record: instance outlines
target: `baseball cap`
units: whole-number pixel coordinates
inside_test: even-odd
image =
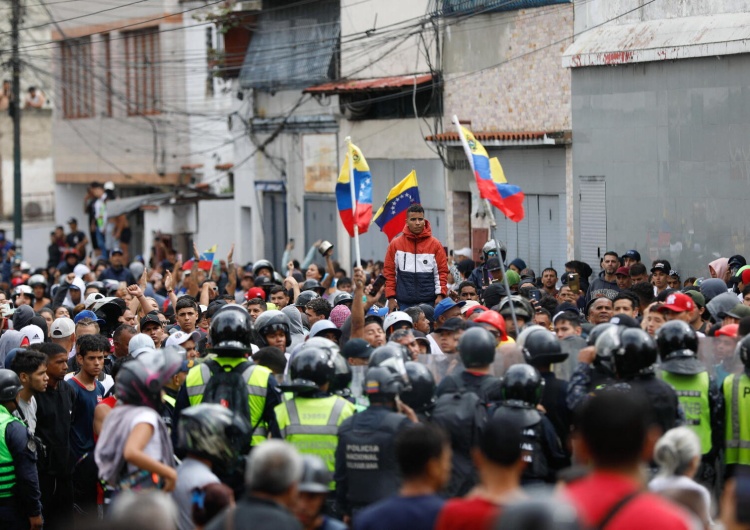
[[[436,333],[440,333],[446,331],[455,331],[460,330],[464,322],[462,318],[458,317],[454,317],[445,321],[439,328],[435,330]]]
[[[750,306],[747,306],[741,303],[739,303],[733,308],[729,311],[720,314],[719,316],[722,317],[728,316],[733,318],[740,319],[750,316]]]
[[[376,306],[372,306],[367,312],[366,316],[375,316],[380,318],[381,319],[385,318],[385,317],[388,313],[388,308],[386,307],[380,308]]]
[[[446,297],[440,302],[435,306],[434,315],[434,319],[436,320],[442,315],[449,310],[455,307],[459,307],[460,308],[464,306],[466,302],[464,301],[456,302],[450,298]]]
[[[739,325],[737,324],[731,324],[720,327],[720,329],[715,332],[715,337],[724,336],[732,338],[736,338],[738,333]]]
[[[668,296],[664,305],[660,306],[658,309],[659,313],[665,310],[670,310],[674,312],[680,313],[694,309],[696,306],[692,298],[686,294],[680,292],[676,292],[669,295]]]
[[[747,265],[747,262],[744,256],[740,255],[732,255],[728,260],[728,265],[730,269],[736,268],[740,268]]]
[[[369,359],[374,349],[372,346],[363,339],[356,338],[348,340],[341,351],[342,355],[346,358],[354,358]]]
[[[470,308],[475,307],[480,305],[479,302],[472,300],[467,300],[464,305],[461,309],[461,314],[465,315]]]
[[[73,223],[77,224],[77,219],[75,217],[71,217],[67,220],[67,224],[73,224]]]
[[[670,263],[666,260],[657,260],[653,262],[651,270],[652,273],[656,271],[661,271],[668,275],[672,269]]]
[[[465,247],[454,251],[454,256],[461,256],[469,258],[472,258],[472,252],[471,248],[467,247]]]
[[[106,322],[102,319],[100,319],[93,311],[85,310],[78,313],[73,319],[75,324],[79,323],[82,319],[88,318],[100,324]]]
[[[122,249],[118,247],[116,247],[111,250],[110,255],[117,254],[123,255],[124,253]]]
[[[75,324],[73,320],[69,318],[65,317],[60,317],[53,321],[52,325],[50,327],[50,336],[53,338],[65,338],[71,336],[75,331]]]
[[[201,335],[197,330],[189,333],[182,331],[178,331],[174,333],[169,336],[165,343],[165,347],[172,346],[180,346],[189,340],[193,340],[195,342],[200,341]]]
[[[621,275],[629,277],[629,273],[630,269],[631,268],[624,266],[618,268],[615,274],[617,275]]]
[[[485,268],[490,271],[499,270],[501,269],[501,265],[499,259],[495,258],[489,258],[486,263]]]
[[[466,318],[470,317],[476,312],[480,313],[485,312],[490,310],[489,307],[482,305],[478,304],[469,306],[468,301],[462,310],[462,314],[464,314]],[[466,311],[463,310],[466,309]]]
[[[159,318],[158,314],[152,312],[145,315],[140,321],[139,326],[141,331],[143,331],[145,327],[148,323],[156,323],[161,327],[162,324]]]
[[[139,333],[132,337],[128,345],[128,349],[129,355],[135,358],[146,351],[155,349],[155,345],[151,337],[143,333]]]
[[[622,256],[622,258],[629,258],[633,259],[637,261],[641,261],[641,256],[639,252],[636,250],[632,249],[625,252]]]
[[[29,340],[29,344],[41,344],[44,340],[44,335],[42,329],[38,326],[33,324],[29,324],[20,330],[21,334]]]
[[[105,298],[104,294],[97,292],[88,295],[84,301],[84,305],[87,309],[91,309],[98,300]]]
[[[264,290],[259,287],[253,287],[248,289],[245,295],[245,299],[248,301],[254,298],[260,298],[265,301],[266,295]]]
[[[700,292],[692,289],[690,289],[685,292],[686,295],[691,297],[696,305],[696,306],[701,307],[705,307],[706,303],[705,298]]]

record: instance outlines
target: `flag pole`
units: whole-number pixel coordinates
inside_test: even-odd
[[[495,245],[503,276],[503,280],[511,311],[511,315],[516,334],[520,333],[517,322],[516,313],[512,297],[501,250],[495,238],[495,230],[497,226],[496,220],[491,208],[489,200],[484,199],[485,208],[490,218],[490,236]],[[473,159],[470,147],[466,139],[463,134],[460,123],[456,115],[453,115],[452,120],[456,128],[470,167],[473,175],[475,172]]]
[[[347,148],[347,152],[349,171],[349,179],[352,207],[352,208],[355,255],[355,262],[357,267],[361,267],[361,257],[359,239],[359,230],[357,220],[357,206],[354,176],[354,168],[351,144],[351,137],[347,136],[345,140]]]

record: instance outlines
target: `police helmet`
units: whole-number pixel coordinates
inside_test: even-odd
[[[602,333],[606,330],[616,325],[607,322],[607,323],[598,324],[592,328],[588,335],[587,340],[587,346],[595,346],[597,340]]]
[[[290,322],[288,317],[283,312],[276,310],[270,310],[262,313],[256,318],[254,326],[261,346],[268,346],[266,336],[270,333],[280,330],[284,332],[286,340],[285,344],[288,348],[291,344]]]
[[[308,302],[315,298],[319,298],[319,294],[314,291],[302,291],[298,296],[296,300],[294,305],[297,307],[305,308]]]
[[[673,320],[660,327],[657,331],[655,339],[661,361],[661,368],[667,372],[686,375],[693,375],[707,371],[704,365],[697,359],[698,339],[696,334],[692,327],[682,320]]]
[[[260,269],[265,268],[269,270],[272,277],[275,270],[271,262],[265,259],[261,259],[254,263],[252,270],[254,276],[257,276]]]
[[[526,362],[533,366],[542,366],[565,361],[568,357],[568,353],[563,352],[560,344],[555,335],[550,331],[540,326],[537,328],[531,329],[523,342],[522,349]],[[521,334],[526,333],[526,330]]]
[[[599,343],[599,339],[609,330],[618,328],[614,324],[604,323],[596,326],[591,331],[587,340],[587,344],[596,348],[596,354],[593,364],[604,374],[611,377],[615,377],[614,356],[614,349],[616,346],[616,337],[608,335],[606,339]]]
[[[18,394],[23,388],[18,375],[14,371],[7,369],[0,369],[0,403],[15,401]]]
[[[303,472],[298,484],[298,489],[300,492],[311,493],[328,494],[330,483],[332,480],[332,475],[327,465],[320,456],[311,454],[301,454],[303,465]]]
[[[289,369],[292,383],[296,389],[304,388],[317,389],[331,382],[335,374],[335,366],[333,361],[329,355],[324,349],[316,347],[307,347],[296,354],[290,363]]]
[[[403,391],[400,395],[400,399],[416,412],[423,412],[430,409],[434,406],[436,399],[435,395],[436,385],[433,375],[425,365],[414,361],[410,361],[405,364],[411,387],[409,390]]]
[[[750,335],[745,335],[737,344],[735,349],[735,353],[740,359],[743,364],[746,368],[750,368]]]
[[[246,453],[249,449],[252,430],[247,418],[219,404],[203,403],[183,410],[179,418],[177,448],[207,459],[214,465],[225,468],[236,462],[240,454]]]
[[[466,330],[461,336],[458,343],[458,351],[463,363],[466,368],[489,366],[494,361],[497,342],[494,336],[488,331],[481,327],[473,327]]]
[[[407,323],[409,328],[413,329],[413,322],[411,317],[406,313],[402,311],[395,311],[388,314],[385,318],[383,323],[383,327],[386,333],[390,335],[392,331],[389,329],[393,326],[399,323],[403,325]]]
[[[334,297],[333,302],[333,307],[343,304],[351,304],[353,301],[353,297],[350,293],[346,292],[341,292]]]
[[[504,243],[498,240],[493,239],[486,242],[482,248],[482,251],[486,261],[489,257],[496,257],[499,250],[501,255],[502,261],[505,262],[507,254],[507,249]]]
[[[372,366],[367,369],[365,376],[365,386],[364,390],[370,401],[385,401],[393,399],[398,395],[405,390],[404,386],[403,379],[398,373],[388,367],[376,366]]]
[[[211,320],[210,333],[210,346],[209,351],[232,357],[243,356],[251,346],[253,324],[251,316],[242,306],[235,304],[223,306],[215,312]]]
[[[401,378],[402,384],[402,390],[405,390],[408,385],[408,375],[404,364],[411,359],[406,348],[398,343],[390,342],[373,350],[368,362],[368,367],[379,367],[387,369]]]
[[[527,364],[517,364],[510,367],[506,372],[501,383],[501,389],[503,400],[507,405],[521,407],[534,408],[540,403],[545,383],[538,371],[533,367]]]
[[[173,348],[166,348],[162,350],[149,349],[143,352],[136,358],[126,362],[122,365],[118,374],[115,392],[119,402],[129,405],[146,406],[158,411],[162,406],[161,394],[163,387],[178,371],[185,357]]]
[[[655,341],[644,331],[638,328],[625,328],[614,326],[601,334],[596,343],[597,355],[600,349],[611,354],[614,361],[614,371],[617,379],[627,379],[632,378],[650,369],[657,359],[657,349]]]
[[[331,340],[321,337],[314,337],[309,339],[302,345],[302,350],[311,347],[315,347],[320,348],[327,352],[333,362],[335,370],[333,379],[331,382],[329,390],[332,392],[340,392],[348,388],[352,380],[352,373],[349,365],[345,358],[341,355],[339,346]]]
[[[513,295],[509,297],[506,296],[502,299],[499,305],[499,311],[502,316],[511,316],[511,310],[510,301],[512,300],[516,316],[522,318],[527,322],[531,321],[535,313],[535,310],[528,300],[521,296],[517,295]]]

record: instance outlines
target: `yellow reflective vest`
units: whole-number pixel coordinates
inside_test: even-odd
[[[726,464],[735,464],[750,465],[750,379],[745,373],[740,374],[732,374],[726,377],[723,383],[723,390],[726,406],[726,425],[725,430],[726,438],[725,460]]]
[[[710,379],[707,372],[703,372],[693,375],[676,374],[664,371],[661,374],[663,380],[673,387],[684,410],[688,427],[700,438],[702,454],[707,454],[712,448],[711,414],[709,401]]]

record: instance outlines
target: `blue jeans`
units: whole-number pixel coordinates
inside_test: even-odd
[[[95,233],[96,240],[100,250],[101,254],[101,258],[106,259],[108,258],[108,251],[106,247],[105,234],[101,230],[97,229]]]

